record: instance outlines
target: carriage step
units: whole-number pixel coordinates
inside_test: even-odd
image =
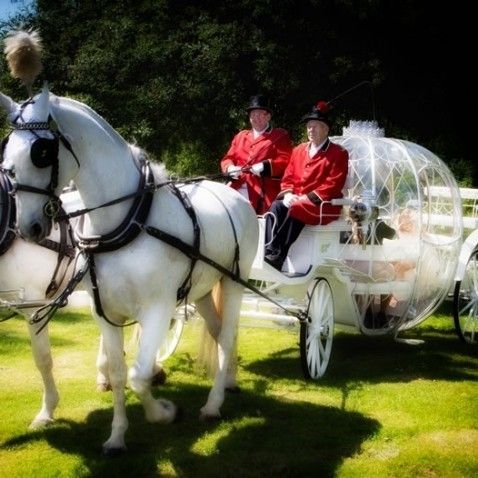
[[[310,272],[312,268],[312,265],[309,265],[309,267],[306,272],[290,272],[280,271],[282,272],[280,273],[289,278],[297,278],[307,276]]]

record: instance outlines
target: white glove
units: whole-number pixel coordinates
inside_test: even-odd
[[[290,193],[286,193],[284,196],[283,201],[284,205],[289,208],[295,196],[294,194]]]
[[[233,165],[232,165],[227,168],[227,172],[229,175],[231,179],[237,179],[240,177],[241,173],[241,167]]]
[[[253,174],[259,177],[264,169],[264,163],[262,162],[255,164],[250,169]]]

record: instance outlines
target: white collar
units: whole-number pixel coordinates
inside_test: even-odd
[[[252,129],[253,133],[254,140],[255,139],[256,139],[260,136],[266,131],[268,130],[269,126],[269,124],[267,124],[267,125],[263,130],[259,131]]]
[[[327,137],[322,143],[317,146],[316,146],[311,142],[310,141],[308,149],[309,155],[309,157],[313,157],[318,151],[322,149],[322,148],[325,144],[327,141]]]

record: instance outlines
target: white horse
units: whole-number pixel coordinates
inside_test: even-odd
[[[0,305],[5,308],[8,315],[10,306],[26,318],[28,327],[35,364],[41,375],[43,383],[42,407],[29,426],[34,429],[51,424],[54,420],[54,412],[59,401],[59,396],[52,371],[53,363],[47,325],[42,328],[43,322],[31,323],[33,314],[57,295],[66,286],[74,271],[72,244],[63,244],[69,248],[68,255],[59,256],[58,246],[68,238],[62,236],[59,225],[55,226],[47,238],[50,246],[24,241],[14,231],[15,209],[14,199],[8,196],[12,187],[2,171],[0,171],[0,299],[6,301]],[[110,389],[106,354],[101,337],[97,360],[97,386],[99,391],[106,391]],[[165,378],[159,363],[155,363],[155,378],[158,382]],[[51,287],[52,281],[56,282],[54,291]]]
[[[116,251],[93,254],[100,300],[95,315],[101,329],[108,358],[109,372],[114,398],[114,412],[111,435],[103,445],[104,451],[113,453],[125,449],[124,435],[128,425],[125,407],[124,388],[127,376],[123,352],[123,330],[109,324],[98,312],[99,305],[109,321],[122,324],[129,318],[134,318],[141,324],[142,332],[137,357],[129,372],[130,385],[143,404],[146,419],[151,422],[172,422],[178,409],[172,402],[153,399],[150,388],[156,351],[166,333],[177,302],[177,291],[187,278],[192,262],[183,252],[148,233],[159,229],[192,246],[195,240],[193,220],[171,187],[164,186],[157,189],[152,200],[151,209],[140,234],[133,240]],[[0,101],[17,128],[13,131],[4,153],[4,168],[14,172],[17,181],[18,227],[24,237],[38,241],[48,233],[50,223],[42,208],[48,194],[56,194],[73,179],[86,208],[92,208],[137,191],[141,173],[136,160],[137,151],[126,143],[109,124],[87,106],[74,100],[52,96],[45,87],[41,94],[21,106],[2,94]],[[242,196],[225,185],[205,181],[181,187],[191,203],[200,229],[200,253],[227,269],[240,271],[240,278],[246,281],[256,251],[258,236],[258,223],[253,210]],[[204,317],[209,331],[217,341],[218,366],[213,386],[200,414],[202,419],[219,418],[226,387],[235,386],[235,376],[229,367],[234,347],[244,285],[200,259],[194,266],[190,280],[189,301],[195,302],[199,313]],[[90,211],[83,222],[81,235],[98,240],[117,228],[128,214],[135,199],[129,199],[110,206]],[[71,145],[71,152],[60,143],[59,162],[38,160],[37,138],[53,138],[52,130],[37,129],[38,124],[48,122],[50,117]],[[155,185],[165,181],[164,169],[156,165],[152,167]],[[90,275],[84,281],[91,298],[95,296]],[[218,285],[218,301],[214,301],[212,291]],[[57,171],[59,180],[51,183]],[[39,194],[46,198],[40,202]]]
[[[16,297],[21,291],[22,297],[9,298],[9,303],[15,302],[22,306],[21,313],[30,320],[30,314],[37,310],[42,301],[46,301],[47,290],[54,275],[58,260],[58,252],[34,243],[30,243],[13,235],[12,241],[8,240],[9,245],[0,256],[0,296],[10,290]],[[59,397],[52,372],[52,359],[47,326],[37,334],[38,329],[42,326],[42,323],[33,324],[27,319],[34,361],[43,379],[43,396],[41,408],[30,425],[32,429],[52,423],[54,411],[59,401]],[[73,269],[73,264],[66,258],[63,262],[59,276],[59,291],[64,286],[71,276]],[[60,243],[60,233],[58,229],[54,229],[48,238],[56,243]],[[2,202],[1,206],[0,217],[5,220],[10,211],[6,204]],[[30,304],[32,307],[22,307]]]

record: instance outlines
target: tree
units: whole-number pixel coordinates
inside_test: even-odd
[[[90,104],[130,141],[135,140],[155,157],[166,161],[168,167],[182,174],[214,172],[233,134],[245,125],[244,107],[250,96],[259,92],[269,94],[275,102],[274,123],[292,131],[294,138],[299,141],[303,129],[298,120],[319,99],[330,100],[365,80],[371,82],[334,101],[338,134],[349,118],[371,119],[374,115],[390,136],[406,137],[432,149],[451,164],[466,159],[459,131],[448,119],[460,116],[455,103],[441,109],[436,106],[459,89],[432,49],[446,21],[446,15],[426,0],[418,4],[409,0],[400,3],[383,0],[234,0],[174,0],[37,0],[37,15],[25,18],[26,24],[40,29],[45,45],[45,76],[57,94],[72,95]],[[3,78],[7,89],[14,89],[13,81]],[[374,90],[374,103],[371,96],[370,83]]]

